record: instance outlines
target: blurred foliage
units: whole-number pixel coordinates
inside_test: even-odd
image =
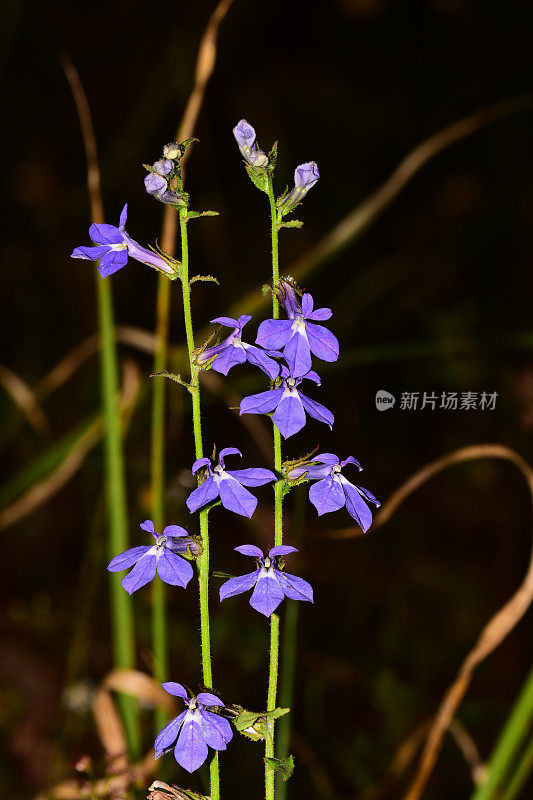
[[[383,499],[415,469],[456,447],[487,441],[505,443],[532,461],[533,383],[531,324],[532,115],[525,113],[497,123],[434,159],[360,240],[310,280],[309,289],[335,313],[332,324],[345,352],[316,396],[337,414],[331,435],[312,423],[286,453],[293,458],[317,446],[362,460],[366,485]],[[268,222],[264,198],[250,186],[230,131],[242,115],[255,125],[264,148],[279,140],[278,191],[291,182],[294,165],[312,157],[319,163],[322,178],[302,207],[303,231],[281,231],[281,264],[300,256],[386,178],[407,151],[430,134],[477,108],[531,89],[530,29],[523,4],[497,6],[471,0],[425,0],[408,5],[392,0],[295,0],[292,4],[236,1],[221,32],[218,66],[208,91],[186,177],[194,208],[217,208],[221,216],[191,225],[191,270],[215,275],[221,283],[193,285],[194,314],[199,326],[223,312],[239,296],[269,279]],[[379,783],[401,741],[434,712],[445,688],[485,621],[512,592],[525,571],[530,533],[528,494],[510,465],[490,462],[460,465],[422,488],[377,535],[345,541],[320,540],[320,531],[348,524],[342,512],[319,522],[311,508],[299,569],[315,586],[316,605],[302,610],[294,717],[296,770],[290,784],[291,797],[354,798]],[[35,4],[10,1],[3,8],[4,127],[4,232],[0,245],[4,273],[3,362],[31,386],[96,327],[92,265],[69,260],[71,248],[88,240],[85,162],[75,109],[57,57],[64,51],[73,56],[90,100],[100,148],[106,208],[113,224],[127,199],[130,231],[139,241],[154,241],[160,230],[161,207],[144,195],[142,162],[152,162],[176,126],[192,82],[196,46],[213,3],[91,5],[91,12],[63,1],[38,11]],[[0,737],[10,755],[0,768],[1,793],[30,793],[71,772],[71,764],[87,751],[98,758],[97,740],[86,715],[65,702],[65,687],[99,680],[111,665],[101,507],[102,451],[91,451],[81,472],[41,510],[3,534],[2,649],[0,656]],[[241,597],[221,608],[213,601],[215,680],[225,699],[253,708],[264,706],[267,630]],[[531,663],[531,611],[501,648],[480,668],[459,716],[486,758]],[[43,441],[26,425],[2,455],[7,476],[46,466],[67,438],[99,410],[98,365],[94,358],[45,402],[54,442]],[[191,486],[192,436],[182,419],[180,387],[168,386],[171,405],[167,422],[167,521],[189,524],[183,501]],[[495,412],[376,411],[373,396],[378,391],[498,391]],[[134,413],[126,444],[132,545],[149,507],[149,392],[144,392]],[[169,594],[172,674],[193,687],[199,679],[198,616],[194,591]],[[114,277],[117,322],[151,331],[154,325],[156,277],[133,263]],[[252,537],[261,545],[270,537],[269,490],[251,528],[217,508],[213,514],[213,564],[232,573],[239,568],[230,548]],[[467,796],[470,774],[456,745],[448,739],[426,795],[434,800]],[[238,740],[221,760],[226,795],[261,781],[262,764],[250,741]],[[261,457],[240,422],[208,393],[207,445],[240,444],[253,460]],[[136,597],[140,668],[151,669],[148,593]],[[233,388],[247,392],[255,379],[244,369],[231,372]],[[151,358],[123,346],[121,354],[133,354],[144,376],[151,372]],[[11,416],[11,400],[0,395],[1,419]],[[173,313],[172,340],[181,341],[181,320]],[[145,714],[146,743],[151,736],[150,714]]]

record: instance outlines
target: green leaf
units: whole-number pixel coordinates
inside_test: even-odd
[[[231,707],[237,712],[235,717],[233,723],[237,731],[243,735],[255,741],[262,740],[266,737],[268,729],[268,724],[269,720],[274,720],[290,712],[290,708],[277,708],[270,711],[258,712],[250,711],[239,706]]]
[[[285,756],[287,757],[279,758],[265,757],[265,762],[270,765],[273,769],[282,773],[283,780],[286,781],[291,777],[294,771],[294,759],[292,755]]]
[[[268,155],[269,167],[269,171],[273,172],[276,166],[277,161],[278,149],[278,142],[276,141],[273,145]]]
[[[249,164],[245,164],[246,170],[253,184],[260,190],[268,194],[266,173],[262,168],[261,170],[257,169],[257,170]]]
[[[278,226],[278,229],[285,228],[297,228],[299,229],[303,227],[303,222],[299,220],[291,220],[289,221],[280,223]]]
[[[150,377],[166,377],[183,386],[190,392],[192,392],[192,388],[190,384],[182,379],[180,375],[167,371],[160,371],[150,374]]]
[[[199,212],[193,211],[189,211],[187,215],[187,221],[194,218],[203,217],[207,217],[218,216],[220,212],[208,210],[207,211]]]
[[[209,282],[213,282],[219,285],[219,281],[214,276],[208,275],[207,276],[201,275],[194,275],[189,281],[189,285],[190,285],[195,282],[200,281]]]

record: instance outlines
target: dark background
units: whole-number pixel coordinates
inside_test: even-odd
[[[333,433],[313,421],[284,451],[291,457],[314,447],[357,457],[365,467],[363,484],[383,500],[422,465],[459,447],[486,442],[505,444],[531,459],[533,392],[530,274],[533,203],[531,147],[533,114],[528,110],[494,123],[433,159],[362,237],[306,281],[318,304],[332,307],[342,355],[313,395],[336,413]],[[270,277],[266,200],[247,180],[231,131],[242,116],[254,124],[264,148],[279,140],[278,191],[291,181],[295,164],[314,158],[322,177],[301,208],[303,231],[281,231],[282,266],[304,254],[387,177],[405,154],[426,137],[474,110],[531,90],[531,30],[525,4],[442,0],[406,3],[389,0],[357,0],[272,2],[236,0],[221,28],[218,62],[197,127],[198,139],[186,171],[193,209],[216,208],[221,217],[191,223],[192,271],[217,275],[221,284],[196,284],[193,294],[195,320],[201,325]],[[507,600],[525,573],[530,543],[530,506],[524,480],[512,465],[485,459],[447,470],[410,497],[387,525],[364,538],[333,542],[325,534],[351,522],[344,510],[320,520],[310,506],[303,553],[288,566],[315,585],[315,605],[302,607],[294,719],[298,768],[290,785],[291,797],[357,798],[379,784],[400,742],[431,715],[487,619]],[[63,52],[73,57],[89,98],[100,151],[106,219],[114,225],[128,200],[130,234],[144,244],[159,236],[162,207],[144,194],[142,162],[154,161],[175,130],[192,84],[197,44],[214,3],[33,4],[13,1],[3,5],[3,119],[2,362],[32,387],[71,349],[96,330],[93,264],[69,259],[72,247],[89,241],[85,159],[75,107],[58,59]],[[0,735],[6,754],[0,777],[6,796],[30,796],[45,784],[72,775],[72,765],[84,752],[102,758],[89,713],[73,709],[72,690],[98,684],[111,665],[102,501],[102,451],[97,446],[68,485],[32,515],[2,533],[2,653],[0,657]],[[265,692],[266,626],[241,597],[214,608],[216,685],[225,700],[260,708]],[[531,663],[531,613],[480,669],[458,715],[486,759]],[[41,440],[27,424],[12,437],[12,400],[0,395],[3,432],[8,439],[1,461],[11,479],[99,408],[98,361],[93,357],[44,404],[52,432]],[[131,544],[140,544],[137,524],[148,515],[150,358],[124,346],[120,355],[136,361],[144,381],[126,443]],[[377,391],[498,391],[495,411],[376,411],[374,397]],[[187,412],[174,386],[167,428],[168,521],[184,522],[185,473],[193,459]],[[133,262],[112,279],[117,322],[151,331],[155,325],[155,273]],[[194,685],[200,680],[195,592],[171,593],[173,679]],[[214,517],[214,567],[236,573],[244,563],[230,548],[249,539],[266,544],[269,494],[254,530],[217,508]],[[241,738],[222,758],[226,796],[261,796],[260,748]],[[251,464],[262,463],[261,453],[224,404],[207,394],[206,442],[243,447]],[[426,794],[435,799],[469,797],[470,774],[456,745],[448,738]],[[140,669],[150,665],[148,591],[135,597]],[[232,389],[259,392],[262,381],[244,368],[230,372]],[[173,342],[183,340],[178,304],[173,307]],[[199,786],[177,768],[175,781]],[[400,798],[402,781],[386,797]]]

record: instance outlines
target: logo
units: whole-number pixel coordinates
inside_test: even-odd
[[[394,396],[388,392],[384,390],[380,390],[376,392],[375,400],[376,408],[381,411],[384,411],[393,408],[396,400]]]

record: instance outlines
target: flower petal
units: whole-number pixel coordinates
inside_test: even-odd
[[[183,711],[180,715],[167,724],[158,734],[154,744],[155,756],[156,759],[160,757],[165,751],[173,745],[176,740],[182,723],[187,711]]]
[[[306,330],[311,351],[319,359],[329,362],[333,362],[337,360],[339,355],[339,344],[337,339],[332,332],[320,325],[316,325],[310,322],[306,322]]]
[[[243,349],[229,344],[215,359],[212,364],[212,368],[216,371],[226,376],[231,368],[235,366],[246,362],[246,355]]]
[[[209,717],[217,715],[202,711],[200,713],[200,724],[204,740],[209,747],[219,751],[226,749],[226,744],[218,728],[214,725],[212,723]]]
[[[256,570],[255,572],[233,578],[228,580],[220,586],[219,592],[220,602],[230,597],[246,592],[254,586],[260,573],[260,570]]]
[[[242,486],[252,487],[261,486],[265,484],[276,480],[275,474],[270,470],[262,468],[246,468],[248,469],[236,470],[228,470],[227,473],[236,479]]]
[[[252,607],[267,617],[271,615],[282,601],[284,597],[284,593],[274,574],[262,574],[259,578],[251,598],[249,602]]]
[[[163,689],[168,693],[174,696],[182,697],[187,703],[189,700],[189,696],[187,691],[184,686],[176,682],[169,681],[161,684]]]
[[[283,388],[278,388],[259,393],[243,398],[240,404],[240,414],[253,413],[270,413],[276,409],[283,395]]]
[[[306,418],[303,406],[299,396],[294,396],[290,395],[282,399],[272,417],[274,423],[284,438],[286,439],[298,432],[305,426]]]
[[[211,465],[211,462],[209,458],[204,457],[196,460],[192,466],[191,472],[194,474],[202,467],[209,466]]]
[[[127,222],[127,213],[128,207],[127,202],[123,207],[123,208],[120,215],[119,224],[119,230],[122,231],[124,230],[126,222]]]
[[[100,259],[109,252],[109,246],[105,245],[95,246],[96,247],[88,246],[83,246],[75,248],[71,255],[72,258],[78,258],[96,261]]]
[[[210,707],[215,706],[224,707],[224,702],[220,700],[217,696],[212,693],[208,692],[200,692],[197,697],[197,701],[203,705]]]
[[[123,243],[123,237],[118,228],[112,225],[104,223],[93,223],[89,229],[89,235],[92,241],[100,245],[119,244]]]
[[[321,308],[314,310],[311,314],[306,317],[308,319],[316,322],[329,320],[332,316],[332,311],[328,308]]]
[[[188,536],[187,531],[183,527],[176,525],[172,524],[165,527],[163,531],[163,535],[173,538]]]
[[[348,512],[355,520],[364,532],[368,530],[372,523],[372,514],[371,510],[360,494],[357,487],[352,484],[344,477],[340,476],[341,481],[346,500],[346,508]]]
[[[345,498],[343,490],[339,482],[334,480],[331,476],[319,481],[311,486],[309,492],[309,499],[313,504],[317,510],[318,514],[320,515],[338,510],[344,506],[345,502]]]
[[[368,490],[362,487],[358,486],[357,488],[362,497],[368,501],[372,503],[378,508],[382,505],[381,504],[372,493]]]
[[[279,545],[270,549],[269,553],[269,557],[273,558],[279,556],[287,555],[294,552],[298,552],[298,549],[292,546],[283,545]]]
[[[233,738],[233,732],[230,724],[227,719],[219,715],[205,711],[201,711],[201,716],[208,715],[210,721],[213,726],[217,728],[223,739],[226,744]]]
[[[262,322],[259,327],[256,339],[256,344],[268,350],[277,350],[284,347],[293,335],[292,328],[292,320],[275,320],[269,319]]]
[[[305,292],[302,297],[301,304],[303,315],[306,319],[310,316],[313,311],[314,306],[314,302],[311,294]]]
[[[100,261],[98,269],[102,277],[107,277],[122,269],[127,264],[128,258],[128,251],[124,248],[123,250],[113,251],[109,251]]]
[[[151,545],[147,546],[140,546],[132,548],[114,557],[109,564],[107,568],[110,572],[117,572],[131,567],[146,553],[151,549]]]
[[[221,480],[219,486],[220,497],[222,504],[226,509],[243,516],[250,518],[253,514],[257,505],[257,499],[234,478],[228,475],[228,477]]]
[[[190,512],[192,513],[209,503],[215,500],[219,495],[219,487],[212,477],[210,475],[207,480],[191,493],[187,499],[186,504]]]
[[[192,718],[184,721],[174,752],[176,761],[185,769],[191,773],[200,767],[206,759],[208,754],[208,747],[204,740],[202,728],[199,720]]]
[[[296,600],[313,602],[313,590],[310,584],[306,581],[296,576],[278,570],[274,570],[279,583],[283,590],[286,597]]]
[[[308,414],[312,417],[328,425],[331,429],[334,422],[334,414],[324,406],[300,393],[301,402]]]
[[[242,454],[240,450],[234,447],[226,447],[221,450],[219,454],[219,462],[223,464],[223,460],[226,456],[231,455],[237,455],[242,457]]]
[[[262,550],[258,547],[254,545],[250,544],[247,544],[233,548],[238,552],[245,555],[261,559],[263,558],[263,554]]]
[[[302,377],[311,370],[312,362],[310,351],[310,344],[307,338],[303,332],[297,331],[287,344],[284,350],[284,356],[289,366],[292,377]]]
[[[193,568],[189,562],[174,553],[167,548],[165,548],[157,563],[157,572],[162,581],[170,585],[186,587],[193,576]]]
[[[363,469],[361,465],[353,456],[350,456],[345,459],[344,460],[339,462],[341,467],[343,467],[348,464],[352,464],[356,466],[360,472]]]
[[[211,323],[216,324],[220,324],[227,327],[235,328],[239,328],[239,322],[235,319],[223,316],[210,320]]]
[[[157,564],[157,555],[147,553],[139,559],[129,574],[124,577],[122,581],[122,586],[130,595],[134,592],[148,583],[155,577]]]
[[[273,380],[279,375],[280,369],[280,365],[262,350],[256,346],[243,343],[245,356],[249,363],[260,368]]]

